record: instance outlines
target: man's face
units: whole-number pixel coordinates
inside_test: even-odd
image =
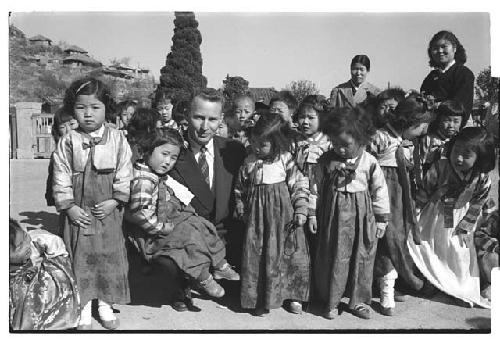
[[[189,122],[190,123],[189,130],[190,135],[193,140],[200,145],[206,145],[213,137],[216,133],[219,127],[222,114],[222,106],[220,102],[210,102],[198,97],[196,97],[193,102]]]

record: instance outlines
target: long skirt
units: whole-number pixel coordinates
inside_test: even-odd
[[[344,294],[350,298],[349,307],[352,308],[356,305],[362,303],[371,304],[373,269],[377,245],[375,218],[372,211],[371,199],[367,191],[354,193],[340,192],[330,187],[319,203],[317,216],[318,220],[318,239],[316,257],[314,268],[314,276],[316,288],[316,295],[318,299],[323,301],[325,307],[331,309],[336,308]]]
[[[435,203],[430,202],[423,208],[418,224],[420,229],[421,245],[415,245],[411,233],[408,242],[410,253],[415,263],[424,276],[437,288],[445,293],[464,301],[472,306],[474,304],[489,308],[489,302],[480,296],[480,275],[475,247],[473,241],[473,232],[469,233],[464,243],[454,232],[456,227],[468,210],[468,204],[462,208],[453,210],[453,228],[445,228],[445,219],[443,203],[439,201]]]
[[[255,186],[250,199],[247,225],[243,249],[241,277],[241,303],[243,308],[255,308],[260,307],[268,309],[279,308],[288,299],[302,301],[307,301],[309,297],[310,281],[310,257],[303,227],[292,227],[294,211],[290,201],[290,195],[285,182]]]
[[[114,173],[100,173],[90,166],[91,159],[90,156],[84,173],[79,173],[73,177],[73,188],[76,204],[86,211],[93,223],[85,230],[72,224],[66,215],[60,219],[63,223],[62,228],[62,237],[71,258],[80,294],[82,306],[86,305],[89,301],[96,298],[111,304],[125,304],[130,302],[130,295],[128,279],[128,263],[124,233],[122,228],[123,214],[123,209],[115,209],[106,217],[102,220],[98,220],[92,216],[90,209],[96,204],[112,198]]]
[[[30,262],[11,275],[9,282],[9,307],[10,325],[13,330],[60,330],[72,328],[77,326],[80,313],[79,294],[69,258],[63,255],[52,258],[45,257],[39,265],[33,266]]]
[[[423,280],[415,275],[416,268],[411,255],[410,255],[407,243],[408,235],[412,231],[405,221],[405,205],[403,201],[403,193],[397,167],[381,167],[387,183],[390,202],[391,217],[388,224],[384,237],[379,240],[375,265],[375,277],[379,278],[388,273],[393,269],[397,271],[399,279],[403,280],[406,286],[416,291],[420,290],[423,286]]]

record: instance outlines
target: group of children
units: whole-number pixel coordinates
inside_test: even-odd
[[[225,113],[219,134],[239,140],[246,146],[247,154],[235,184],[235,216],[245,224],[240,274],[235,272],[225,258],[225,248],[213,224],[196,214],[190,203],[193,195],[187,188],[168,175],[186,144],[182,136],[190,115],[172,113],[173,96],[158,90],[152,110],[123,104],[122,126],[110,126],[105,122],[113,101],[105,84],[91,77],[75,81],[67,90],[62,111],[56,116],[54,132],[58,141],[51,163],[47,198],[61,213],[61,234],[72,264],[81,304],[78,329],[90,329],[92,300],[97,299],[99,319],[104,327],[115,330],[119,325],[111,305],[130,303],[126,238],[130,238],[146,258],[170,257],[200,291],[219,299],[225,291],[216,281],[222,279],[241,280],[241,306],[259,317],[281,305],[293,313],[302,313],[303,303],[318,303],[326,319],[336,318],[343,296],[350,297],[346,310],[363,319],[369,319],[373,288],[380,296],[380,313],[390,316],[395,314],[395,301],[404,301],[407,293],[432,295],[436,288],[467,302],[488,307],[488,302],[479,295],[480,283],[486,286],[491,266],[498,266],[498,229],[486,213],[490,183],[488,174],[495,166],[495,150],[488,134],[480,127],[464,127],[464,108],[454,101],[443,102],[433,111],[420,96],[397,89],[389,89],[353,108],[334,108],[320,95],[309,95],[299,104],[290,92],[282,91],[271,99],[268,108],[256,113],[254,100],[245,94],[234,99],[232,109]],[[479,261],[474,244],[474,232],[480,218],[484,218],[486,227],[476,233]],[[121,227],[124,220],[131,225],[125,235]]]

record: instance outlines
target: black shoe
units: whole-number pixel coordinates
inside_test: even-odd
[[[423,286],[419,291],[419,293],[425,297],[430,298],[431,298],[437,294],[438,293],[438,289],[428,281],[425,281],[424,285]]]
[[[184,301],[180,300],[176,301],[174,301],[171,305],[171,306],[175,311],[180,312],[184,312],[189,310],[188,307]]]
[[[184,302],[190,312],[199,312],[202,310],[199,307],[195,306],[191,298],[189,298],[184,301]]]

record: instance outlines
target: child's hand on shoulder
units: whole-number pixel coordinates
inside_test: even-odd
[[[316,216],[309,216],[308,219],[308,224],[309,230],[312,234],[316,234],[317,232],[317,221]]]
[[[95,205],[91,210],[92,215],[98,219],[101,220],[105,218],[107,216],[118,206],[118,202],[117,201],[113,199],[109,199]]]
[[[236,218],[237,218],[241,220],[244,216],[244,206],[242,202],[238,202],[237,201],[235,210]]]
[[[294,222],[297,226],[302,227],[306,222],[307,221],[307,217],[306,216],[302,214],[296,213],[294,217]]]
[[[83,209],[76,205],[75,205],[70,208],[66,210],[66,214],[67,214],[72,224],[79,227],[86,228],[91,223],[90,219],[88,215]]]

